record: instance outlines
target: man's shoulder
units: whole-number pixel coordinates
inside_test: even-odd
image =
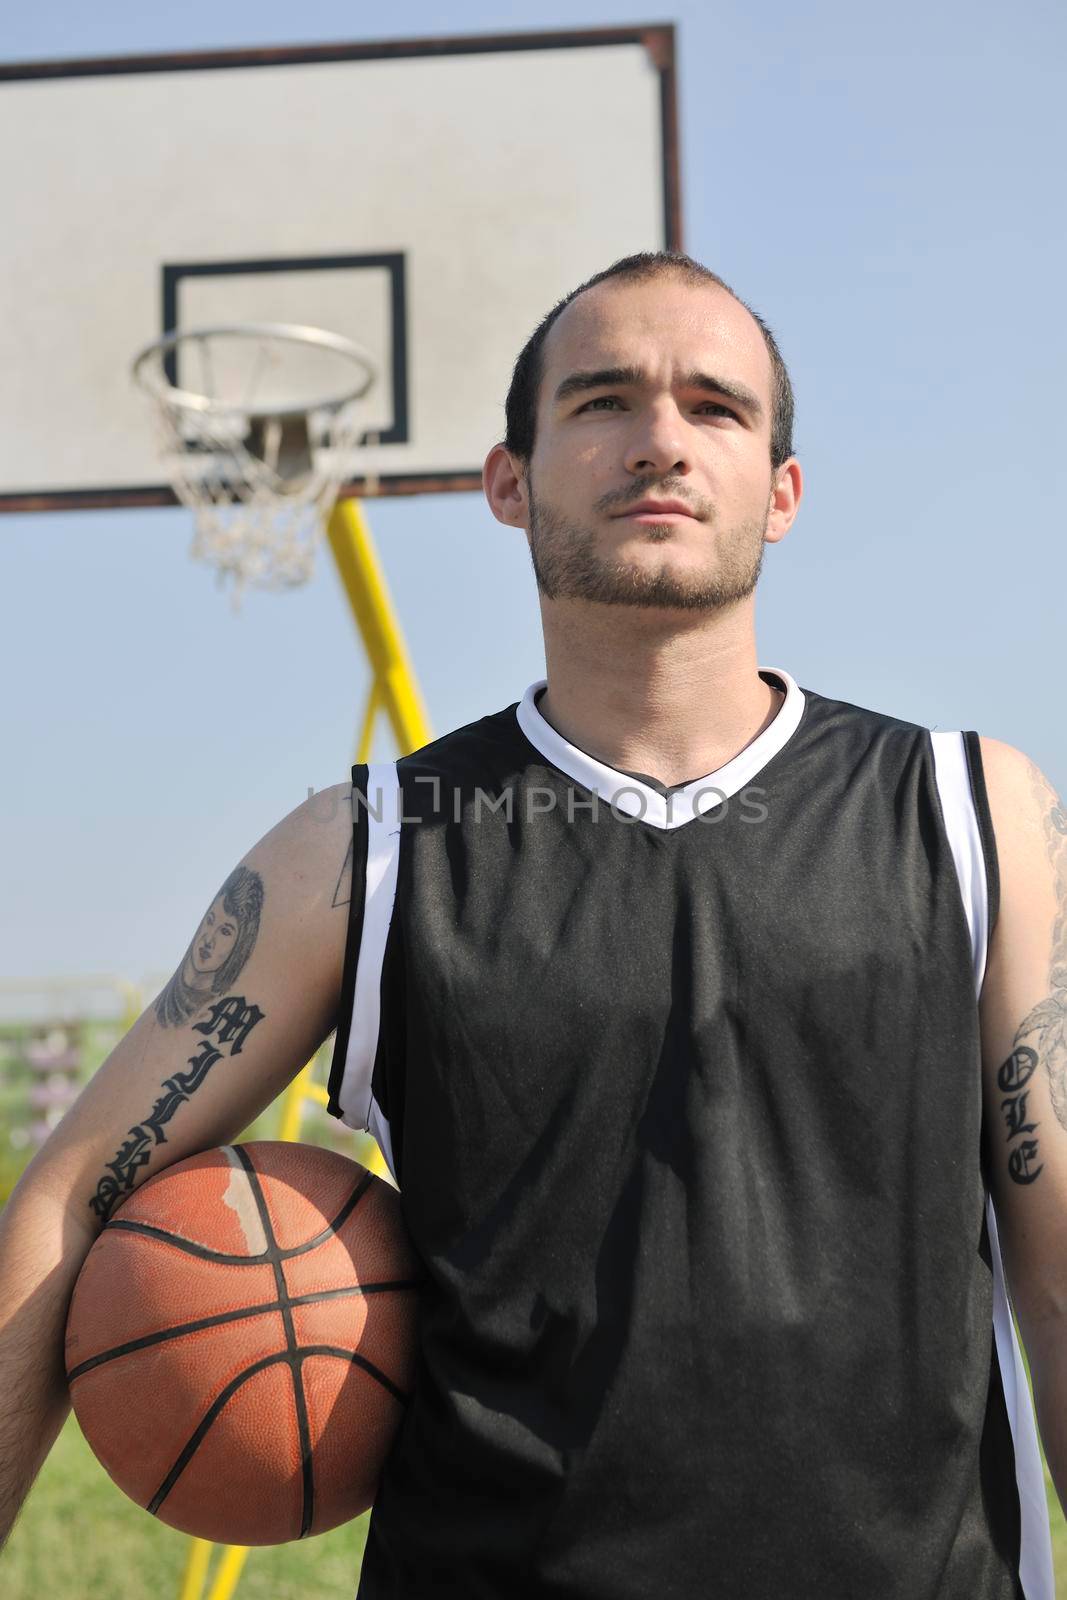
[[[1060,840],[1067,837],[1067,814],[1053,784],[1040,767],[1022,750],[991,736],[978,735],[981,758],[981,774],[986,792],[998,848],[1002,850],[1016,845],[1025,850],[1028,840],[1046,840],[1049,855],[1056,856]]]

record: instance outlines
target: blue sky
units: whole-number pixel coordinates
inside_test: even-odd
[[[806,497],[796,527],[765,560],[757,617],[760,662],[787,667],[802,686],[938,728],[972,727],[1020,746],[1066,791],[1061,685],[1067,565],[1061,496],[1067,236],[1063,197],[1065,12],[1056,4],[916,3],[873,9],[844,4],[601,5],[539,9],[455,0],[447,15],[421,2],[391,9],[323,0],[304,6],[189,1],[174,11],[64,0],[7,16],[1,49],[9,60],[668,20],[679,26],[685,245],[736,288],[774,327],[794,379]],[[1,517],[3,736],[0,974],[22,977],[113,971],[132,978],[171,970],[218,884],[251,843],[308,793],[346,776],[368,677],[345,601],[327,558],[306,591],[251,599],[236,618],[208,575],[188,561],[188,514],[172,510]],[[543,669],[535,593],[522,537],[500,527],[475,495],[373,503],[368,511],[436,732],[513,702]],[[373,158],[367,131],[353,115],[353,168]]]

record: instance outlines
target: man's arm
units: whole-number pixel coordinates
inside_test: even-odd
[[[337,1024],[349,900],[352,831],[350,786],[340,784],[309,799],[269,832],[236,867],[210,902],[172,979],[112,1052],[22,1176],[0,1220],[0,1534],[2,1542],[67,1413],[69,1401],[62,1364],[67,1307],[81,1263],[103,1224],[130,1191],[174,1161],[234,1138],[267,1106],[309,1059]]]
[[[991,1188],[1003,1250],[1007,1280],[1031,1370],[1039,1425],[1049,1467],[1062,1504],[1067,1508],[1067,812],[1047,779],[1025,755],[998,740],[980,739],[1000,870],[1001,900],[980,1001],[984,1085]]]

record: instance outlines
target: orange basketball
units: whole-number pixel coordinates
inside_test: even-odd
[[[109,1220],[87,1256],[75,1288],[67,1325],[66,1364],[74,1409],[87,1441],[113,1480],[133,1499],[174,1527],[213,1541],[247,1545],[272,1544],[326,1531],[368,1508],[413,1380],[418,1268],[401,1219],[398,1195],[388,1184],[340,1154],[301,1144],[258,1142],[210,1150],[176,1164],[138,1188]]]

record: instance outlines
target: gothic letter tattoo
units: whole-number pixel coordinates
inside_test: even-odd
[[[223,1058],[223,1052],[204,1038],[196,1054],[188,1059],[188,1071],[176,1072],[161,1085],[163,1091],[142,1123],[132,1128],[112,1161],[105,1163],[106,1170],[88,1204],[103,1223],[133,1186],[137,1172],[148,1164],[154,1148],[167,1142],[164,1128],[178,1110],[203,1083],[216,1063]],[[217,1045],[229,1045],[229,1057],[238,1054],[252,1029],[265,1015],[256,1005],[246,1005],[244,997],[232,995],[214,1005],[206,1022],[193,1025],[196,1031],[215,1036]]]
[[[242,865],[231,873],[205,914],[179,968],[155,1003],[155,1014],[161,1028],[179,1026],[200,1011],[211,998],[223,993],[235,983],[255,947],[264,897],[263,883],[258,873]]]
[[[1057,909],[1053,929],[1049,996],[1035,1005],[1017,1030],[1012,1053],[998,1071],[998,1086],[1007,1097],[1001,1103],[1006,1122],[1008,1142],[1028,1134],[1008,1152],[1008,1171],[1012,1179],[1019,1184],[1031,1184],[1044,1168],[1038,1161],[1038,1142],[1034,1135],[1039,1124],[1026,1121],[1028,1092],[1025,1087],[1041,1059],[1048,1075],[1052,1106],[1059,1124],[1067,1130],[1067,812],[1039,769],[1030,762],[1030,775],[1034,792],[1045,811],[1044,824],[1046,843],[1056,882]],[[1021,1043],[1030,1035],[1037,1035],[1034,1047]]]

